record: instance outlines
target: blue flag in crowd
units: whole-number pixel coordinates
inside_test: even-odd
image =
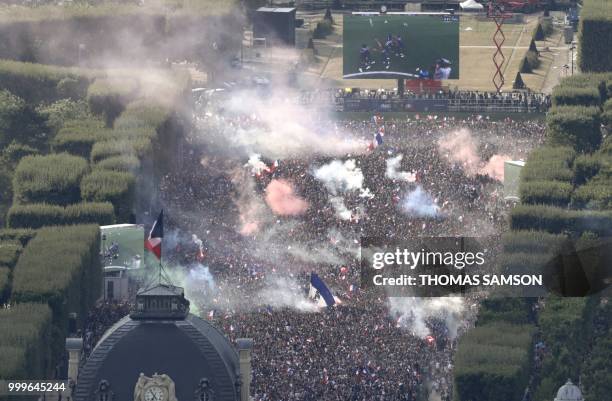
[[[325,301],[328,307],[335,305],[335,300],[330,290],[329,289],[316,273],[311,273],[311,284],[319,293]]]
[[[379,146],[383,144],[383,139],[381,133],[377,133],[375,137],[377,144],[377,146]]]

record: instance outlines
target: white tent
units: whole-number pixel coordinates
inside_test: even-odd
[[[467,0],[465,1],[460,3],[461,10],[472,11],[482,10],[484,7],[483,5],[479,3],[474,0]]]

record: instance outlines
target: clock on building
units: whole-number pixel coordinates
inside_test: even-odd
[[[174,382],[167,374],[158,375],[156,372],[152,377],[148,377],[141,373],[134,389],[134,401],[177,401]]]

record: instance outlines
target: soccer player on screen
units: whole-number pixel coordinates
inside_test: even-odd
[[[370,50],[366,44],[362,44],[362,46],[360,50],[360,67],[358,71],[363,72],[364,69],[367,70],[371,68],[371,64],[374,64],[374,62],[371,58]]]
[[[395,55],[400,57],[403,58],[405,57],[404,50],[405,52],[405,46],[402,39],[400,35],[396,35],[394,39]]]

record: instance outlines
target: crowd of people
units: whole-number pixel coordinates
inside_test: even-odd
[[[448,111],[467,111],[475,113],[498,110],[506,110],[512,112],[533,112],[542,113],[547,111],[551,105],[551,96],[546,94],[523,91],[499,92],[452,90],[434,90],[422,92],[413,92],[407,88],[402,95],[397,90],[381,89],[376,90],[366,89],[351,88],[347,89],[340,89],[317,91],[303,91],[300,95],[299,101],[304,104],[327,104],[341,105],[347,100],[370,100],[374,102],[401,102],[416,100],[437,100],[448,101]],[[373,109],[361,111],[376,111],[372,102],[369,106]]]
[[[196,254],[199,248],[190,240],[192,233],[203,239],[205,259],[188,262],[187,293],[199,314],[223,330],[231,339],[249,337],[255,339],[253,392],[255,400],[416,400],[435,392],[444,400],[450,400],[452,392],[452,352],[457,337],[448,333],[441,316],[427,316],[426,323],[432,336],[424,337],[414,332],[408,318],[391,313],[385,295],[359,288],[360,272],[356,255],[360,237],[460,236],[499,235],[504,229],[506,208],[499,181],[485,175],[467,173],[462,166],[451,163],[438,149],[438,139],[450,132],[467,128],[479,143],[479,156],[486,160],[496,153],[510,154],[516,159],[525,158],[530,150],[544,139],[544,123],[536,121],[494,120],[476,115],[465,119],[431,116],[381,121],[365,120],[318,120],[316,129],[346,132],[366,143],[372,140],[372,133],[384,126],[384,143],[374,149],[345,157],[355,160],[364,175],[364,184],[373,196],[363,198],[358,190],[344,195],[345,206],[353,212],[350,219],[341,219],[331,204],[326,187],[313,176],[313,169],[331,161],[333,157],[311,156],[277,160],[262,158],[265,165],[274,167],[263,173],[254,173],[243,154],[225,151],[225,128],[265,124],[251,116],[218,116],[199,120],[201,131],[192,140],[192,148],[185,157],[186,167],[180,173],[166,176],[162,188],[169,226],[184,233],[184,243],[168,245],[180,254],[167,257],[186,260],[184,252]],[[279,179],[289,181],[309,206],[303,215],[291,217],[273,215],[269,210],[256,214],[256,229],[245,233],[244,228],[249,212],[258,208],[270,182]],[[440,209],[436,217],[411,217],[398,210],[402,195],[419,185]],[[328,285],[339,301],[334,308],[312,307],[306,296],[310,271],[316,271]],[[415,172],[416,182],[404,182],[385,177],[386,160],[401,153],[401,170]],[[473,315],[467,311],[459,326],[459,334],[472,324]],[[206,282],[197,280],[204,269],[211,276]]]
[[[478,157],[487,162],[495,154],[509,154],[515,159],[525,159],[530,150],[542,142],[544,135],[543,121],[494,120],[479,115],[463,118],[434,116],[393,119],[373,118],[368,120],[313,118],[312,130],[339,132],[364,145],[363,149],[349,155],[323,156],[312,154],[274,159],[261,156],[262,169],[255,171],[243,149],[232,149],[229,131],[249,126],[265,129],[265,122],[252,115],[236,115],[220,110],[198,116],[196,129],[184,149],[182,170],[165,175],[161,187],[166,219],[164,258],[170,277],[186,287],[186,294],[191,302],[191,310],[221,329],[232,341],[245,336],[254,339],[252,393],[256,401],[368,401],[372,400],[415,401],[434,395],[445,401],[452,398],[452,357],[457,338],[474,323],[477,300],[468,298],[455,328],[449,329],[444,311],[422,315],[420,310],[392,310],[386,294],[360,287],[359,243],[362,237],[404,238],[424,236],[498,236],[504,231],[507,208],[502,192],[502,183],[489,175],[466,171],[466,166],[451,162],[438,146],[442,136],[467,129],[477,144]],[[353,160],[363,176],[362,189],[338,193],[351,217],[340,216],[328,187],[314,176],[315,169],[334,160]],[[274,180],[285,180],[308,205],[304,212],[291,216],[276,215],[265,204],[266,187]],[[105,304],[88,319],[86,349],[90,350],[102,333],[126,312],[127,304]],[[418,186],[435,206],[435,216],[410,215],[401,208],[403,198]],[[307,297],[310,273],[315,271],[333,292],[337,305],[327,309],[322,301]],[[386,172],[388,159],[402,155],[399,170],[414,173],[414,179],[390,178]],[[372,147],[375,132],[384,132],[384,141]],[[421,318],[428,335],[415,328]]]

